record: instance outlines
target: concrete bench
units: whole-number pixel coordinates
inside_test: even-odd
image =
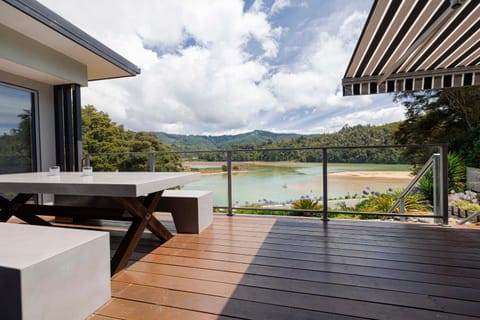
[[[171,212],[176,227],[177,233],[200,233],[213,222],[212,192],[210,191],[182,190],[165,190],[156,211],[163,212]]]
[[[38,320],[43,319],[53,320],[59,319],[85,319],[110,299],[110,258],[108,233],[102,232],[16,224],[10,223],[0,223],[0,291],[0,319]]]

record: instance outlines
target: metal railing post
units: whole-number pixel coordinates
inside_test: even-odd
[[[85,158],[86,166],[89,167],[91,166],[90,155],[87,153],[85,156]]]
[[[328,153],[327,148],[322,148],[322,165],[323,195],[323,215],[322,219],[325,223],[329,221],[328,216],[328,177],[327,179],[328,171]]]
[[[155,164],[156,160],[155,158],[155,154],[156,153],[153,152],[149,153],[149,171],[151,172],[155,172]]]
[[[441,210],[441,206],[440,202],[441,196],[441,173],[440,168],[441,170],[440,161],[441,156],[438,152],[433,155],[432,178],[433,176],[433,205],[434,215],[439,217],[434,219],[434,223],[438,223],[439,224],[443,223],[443,214]]]
[[[448,226],[448,192],[449,194],[448,185],[448,145],[443,143],[440,147],[440,190],[439,195],[440,193],[439,205],[440,213],[443,217],[443,224]]]
[[[228,202],[227,215],[232,217],[233,213],[232,196],[232,164],[231,166],[232,158],[232,151],[227,151],[227,168],[228,188]]]
[[[404,214],[406,213],[405,206],[405,200],[404,196],[401,196],[400,199],[399,212],[400,214]],[[404,217],[400,217],[400,221],[404,222],[405,220],[406,222],[406,218]]]

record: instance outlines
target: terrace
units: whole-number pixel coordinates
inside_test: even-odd
[[[479,319],[480,275],[479,230],[456,226],[394,222],[338,220],[323,221],[319,219],[244,215],[216,215],[212,225],[199,235],[179,234],[163,244],[149,232],[145,232],[127,268],[112,277],[112,299],[92,315],[90,319],[274,319]],[[26,1],[3,0],[2,5],[2,23],[10,36],[13,55],[2,56],[1,81],[22,88],[28,88],[28,107],[50,117],[37,119],[41,124],[31,139],[38,150],[29,159],[32,170],[46,170],[49,165],[58,164],[65,171],[79,171],[81,166],[80,87],[90,80],[137,75],[139,71],[137,67],[122,59],[97,42],[83,41],[86,35],[37,4]],[[372,94],[384,92],[478,85],[480,77],[477,38],[479,4],[475,1],[419,2],[411,12],[409,1],[375,1],[373,9],[344,79],[343,88],[345,95]],[[117,247],[127,228],[124,223],[100,225],[94,221],[83,221],[78,227],[110,231],[112,250]],[[441,175],[443,182],[440,192],[439,212],[429,218],[446,218],[445,175]],[[53,51],[60,59],[63,73],[53,77],[47,66]],[[169,214],[158,215],[171,231],[176,232]],[[408,33],[407,41],[402,42],[397,32]],[[25,58],[28,64],[16,52],[36,54]],[[86,73],[105,69],[97,66],[108,66],[106,73]],[[375,66],[370,65],[371,53],[375,53]],[[231,198],[226,211],[233,213]],[[447,170],[443,163],[441,171]]]
[[[169,319],[476,319],[480,316],[480,253],[476,249],[480,246],[479,230],[452,226],[364,221],[332,220],[326,225],[319,219],[305,218],[216,215],[212,225],[199,235],[180,234],[163,244],[146,232],[128,268],[112,277],[112,299],[89,319],[157,319],[163,317]],[[113,248],[124,227],[118,226],[101,228],[110,229]],[[162,213],[161,220],[174,232],[174,227],[169,216]]]
[[[217,206],[217,210],[223,209],[227,214],[215,216],[213,224],[199,235],[178,234],[172,239],[162,244],[146,233],[129,267],[112,277],[112,300],[93,315],[91,319],[135,319],[140,316],[144,319],[160,317],[184,319],[449,319],[472,319],[480,315],[477,305],[480,298],[480,253],[472,250],[480,244],[479,229],[440,225],[377,221],[330,219],[328,223],[319,218],[262,216],[235,214],[239,210],[253,209],[236,205],[232,192],[238,177],[231,173],[238,157],[252,158],[250,154],[261,150],[223,150],[216,152],[226,159],[228,206]],[[324,162],[319,164],[325,174],[322,183],[324,208],[317,211],[325,218],[336,212],[328,208],[329,155],[339,150],[356,151],[356,147],[331,148],[322,147],[303,149],[262,150],[273,157],[275,153],[315,153],[323,156]],[[86,154],[87,162],[95,167],[95,159],[114,156],[143,158],[151,171],[162,154]],[[442,210],[435,214],[421,214],[409,212],[374,213],[384,217],[421,217],[432,222],[448,221]],[[445,154],[445,145],[432,146],[415,146],[423,150],[429,149]],[[175,233],[175,228],[168,214],[160,214],[161,220]],[[182,157],[202,158],[202,152],[187,151]],[[380,146],[381,150],[397,150],[408,146]],[[114,231],[112,246],[119,242],[115,239],[120,231]]]

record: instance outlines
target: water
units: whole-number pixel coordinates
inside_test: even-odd
[[[233,202],[236,206],[255,203],[275,202],[279,204],[298,199],[303,196],[318,197],[323,196],[322,181],[322,165],[317,163],[255,163],[253,164],[241,164],[240,171],[232,173],[232,190]],[[387,171],[408,171],[410,166],[402,165],[346,164],[328,164],[328,184],[329,198],[343,197],[348,194],[352,196],[356,194],[361,195],[363,190],[383,192],[390,188],[395,190],[405,187],[410,179],[384,176],[376,177],[366,177],[338,176],[333,173],[366,171],[370,172]],[[213,190],[213,200],[215,206],[227,206],[227,175],[223,173],[214,173],[212,174],[203,174],[200,181],[185,185],[184,189],[197,190]],[[215,164],[196,164],[195,168],[214,168]],[[220,169],[221,164],[215,166]]]

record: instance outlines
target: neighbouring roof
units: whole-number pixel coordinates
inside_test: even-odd
[[[452,87],[480,85],[480,0],[375,0],[342,82],[344,96],[355,95]]]
[[[5,25],[14,30],[30,37],[46,46],[50,47],[75,60],[87,66],[88,74],[88,80],[95,80],[139,75],[140,70],[137,66],[78,28],[60,16],[36,1],[30,0],[2,0],[0,3],[0,23]]]

